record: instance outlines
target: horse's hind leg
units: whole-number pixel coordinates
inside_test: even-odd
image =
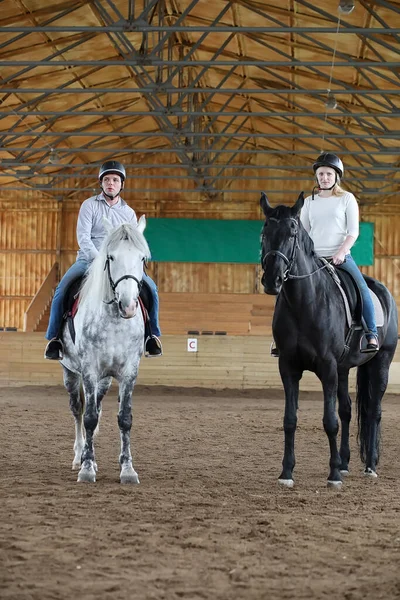
[[[349,432],[352,413],[352,402],[349,394],[348,385],[349,370],[339,372],[338,379],[338,410],[341,423],[341,435],[340,454],[341,460],[340,471],[342,475],[347,475],[349,471],[350,452],[349,437]]]
[[[390,362],[381,349],[380,353],[368,362],[357,368],[357,397],[358,419],[358,434],[360,449],[360,457],[365,466],[364,474],[373,477],[377,477],[376,469],[379,461],[381,414],[381,401],[387,387]]]
[[[83,420],[84,400],[83,391],[81,385],[80,376],[63,366],[63,371],[64,385],[68,392],[70,397],[70,408],[75,420],[75,431],[74,454],[72,465],[73,470],[80,468],[82,453],[85,441],[83,430]]]
[[[121,449],[119,461],[121,466],[120,477],[121,483],[128,484],[126,483],[134,484],[139,483],[138,475],[134,469],[132,463],[132,459],[130,445],[130,434],[132,423],[132,394],[136,376],[134,379],[126,380],[120,382],[119,393],[119,402],[118,423],[120,431],[121,443]]]

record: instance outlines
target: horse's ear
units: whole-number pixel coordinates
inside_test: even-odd
[[[265,216],[268,217],[271,212],[273,209],[269,203],[268,199],[265,193],[266,192],[261,192],[260,203],[260,205],[262,209]]]
[[[144,229],[145,231],[146,224],[146,220],[145,215],[142,215],[139,219],[137,226],[140,232],[143,233]]]
[[[113,226],[112,224],[107,217],[103,216],[103,225],[107,235],[109,235],[113,228]]]
[[[297,217],[301,210],[304,204],[304,200],[305,200],[304,196],[304,192],[301,192],[299,195],[297,200],[295,204],[291,209],[291,214],[292,212],[293,217]]]

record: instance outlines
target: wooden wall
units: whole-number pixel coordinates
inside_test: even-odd
[[[25,199],[7,197],[0,200],[0,328],[22,328],[24,312],[55,261],[59,262],[61,275],[76,258],[76,221],[81,199],[51,200],[30,191]],[[239,294],[263,293],[260,287],[260,270],[259,265],[178,263],[154,263],[149,271],[158,284],[160,292],[171,293],[177,292]],[[374,206],[361,208],[362,219],[375,222],[375,264],[364,269],[366,273],[383,281],[393,293],[400,307],[400,207],[384,206],[378,208]],[[232,199],[224,203],[219,200],[200,203],[200,197],[195,202],[181,197],[173,201],[161,197],[159,202],[153,198],[134,197],[132,192],[127,197],[139,215],[147,210],[148,216],[172,217],[243,218],[259,219],[258,195],[253,193],[250,201],[248,193],[242,203]],[[199,205],[203,211],[199,214]]]
[[[139,370],[138,384],[150,386],[154,385],[173,386],[189,388],[195,387],[215,389],[262,389],[269,388],[282,389],[278,368],[278,361],[269,355],[269,348],[272,340],[270,336],[198,336],[198,353],[187,351],[187,336],[163,335],[164,356],[156,359],[142,359]],[[47,386],[62,385],[62,367],[56,362],[43,359],[44,341],[40,333],[0,332],[0,386],[12,386],[42,385]],[[390,371],[388,392],[400,394],[400,345]],[[321,390],[321,384],[313,373],[305,373],[300,383],[300,390]],[[351,370],[350,389],[354,393],[355,385],[355,369]],[[322,391],[321,393],[321,416],[322,414]],[[46,393],[51,394],[50,388]]]

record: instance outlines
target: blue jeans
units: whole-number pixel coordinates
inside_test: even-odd
[[[62,321],[64,300],[66,291],[72,281],[85,274],[89,267],[90,263],[82,259],[78,259],[66,272],[60,281],[55,291],[51,306],[48,328],[45,337],[48,341],[58,335],[60,326]],[[151,329],[153,334],[159,336],[161,335],[158,318],[159,302],[157,286],[151,278],[146,273],[143,278],[150,287],[153,297],[153,305],[149,315]]]
[[[347,254],[345,262],[341,266],[341,268],[351,274],[351,275],[357,282],[361,292],[363,305],[363,316],[368,329],[370,333],[377,336],[378,334],[376,325],[374,305],[367,285],[359,269],[351,255]]]
[[[57,337],[62,320],[64,307],[63,308],[66,290],[73,281],[79,277],[84,275],[89,267],[89,263],[82,259],[78,259],[66,272],[60,281],[55,291],[51,306],[48,327],[45,337],[48,340]]]
[[[157,287],[155,283],[150,276],[145,273],[143,275],[143,279],[149,286],[152,294],[153,300],[153,304],[151,309],[149,312],[149,316],[152,333],[157,336],[161,336],[161,330],[160,330],[158,314],[159,314],[159,302],[158,291]]]

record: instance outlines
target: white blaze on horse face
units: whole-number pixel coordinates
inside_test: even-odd
[[[115,295],[118,307],[121,317],[128,319],[133,317],[137,314],[140,290],[139,282],[141,282],[143,275],[143,260],[138,261],[136,256],[134,256],[132,249],[125,250],[121,250],[121,254],[115,255],[115,260],[112,261],[111,268],[112,277],[115,283],[121,278],[115,290]]]
[[[133,279],[128,279],[120,283],[118,287],[121,287],[121,291],[117,289],[118,306],[120,313],[123,318],[131,318],[135,316],[137,311],[138,305],[138,301],[139,291],[137,283]]]

